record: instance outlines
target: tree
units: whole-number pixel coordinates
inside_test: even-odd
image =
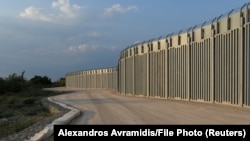
[[[0,94],[2,94],[6,92],[6,81],[2,78],[0,76]]]
[[[65,78],[63,77],[58,80],[54,82],[53,83],[53,87],[64,87],[65,85]]]
[[[46,77],[48,76],[42,76],[44,77],[36,75],[34,77],[30,79],[30,82],[34,85],[38,86],[39,87],[50,87],[52,83],[50,78]]]
[[[3,81],[0,83],[2,83],[1,85],[3,86],[1,86],[3,90],[1,91],[6,92],[16,92],[14,93],[20,92],[27,88],[26,85],[26,80],[24,78],[24,72],[26,71],[23,71],[21,75],[17,75],[16,73],[11,74],[4,80],[5,79],[0,80]]]

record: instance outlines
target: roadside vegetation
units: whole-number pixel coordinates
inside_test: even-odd
[[[22,130],[36,123],[37,122],[54,115],[54,113],[50,113],[48,109],[44,108],[41,101],[43,98],[55,95],[60,94],[59,92],[45,91],[41,88],[56,87],[64,86],[65,82],[64,77],[55,82],[51,82],[51,79],[46,76],[35,76],[29,80],[24,79],[24,72],[20,75],[12,74],[5,78],[0,78],[0,139],[13,134]]]

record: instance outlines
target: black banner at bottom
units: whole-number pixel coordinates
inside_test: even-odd
[[[87,137],[161,137],[174,139],[187,138],[196,140],[213,140],[217,138],[232,139],[236,139],[237,141],[242,140],[248,140],[250,135],[250,125],[54,125],[54,141],[60,141],[65,139],[70,140],[79,141]]]

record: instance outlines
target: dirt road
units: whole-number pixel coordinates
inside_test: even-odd
[[[177,100],[155,99],[138,97],[128,96],[123,96],[115,92],[107,90],[78,90],[72,93],[65,94],[53,97],[54,100],[67,104],[68,104],[81,110],[82,112],[81,116],[70,123],[73,124],[230,124],[228,125],[237,124],[250,124],[250,109],[233,106],[217,104],[204,103],[181,101]],[[66,88],[56,89],[59,90],[66,90]]]

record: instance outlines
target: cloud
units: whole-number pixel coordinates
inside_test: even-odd
[[[94,51],[98,49],[100,51],[106,50],[107,51],[115,51],[119,48],[118,47],[113,45],[111,46],[102,46],[102,47],[98,45],[94,44],[93,45],[87,44],[79,44],[81,45],[76,45],[68,47],[64,52],[69,53],[88,53],[86,52]]]
[[[21,17],[33,20],[39,20],[43,21],[52,22],[52,16],[54,15],[51,15],[42,9],[40,8],[36,8],[32,6],[27,8],[24,10],[25,11],[20,13],[20,17]]]
[[[103,18],[107,18],[112,17],[117,14],[124,14],[131,11],[135,11],[139,9],[138,8],[137,6],[130,6],[126,8],[122,7],[120,4],[116,4],[114,5],[110,8],[107,8],[105,9],[103,14],[102,15]]]
[[[80,6],[76,5],[71,5],[69,0],[59,0],[57,1],[52,3],[52,8],[59,9],[61,13],[60,12],[60,16],[64,17],[75,18],[78,16],[78,10],[82,9],[81,8]]]
[[[96,31],[93,31],[91,32],[86,36],[91,37],[100,37],[102,34]]]
[[[58,23],[56,22],[61,22],[61,20],[70,20],[78,18],[82,7],[77,5],[71,5],[70,0],[58,0],[54,2],[52,2],[51,6],[51,10],[47,10],[40,8],[36,8],[38,7],[31,6],[27,8],[22,12],[18,15],[22,18],[24,18],[39,21],[51,22]]]
[[[100,46],[96,45],[92,45],[84,44],[79,44],[81,45],[74,46],[70,46],[67,50],[67,52],[71,52],[74,53],[78,52],[85,53],[90,50],[94,50],[98,48]]]

